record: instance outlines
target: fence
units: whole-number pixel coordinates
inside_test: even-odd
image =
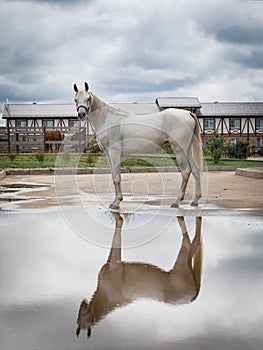
[[[52,148],[53,151],[59,149],[62,145],[66,147],[64,151],[75,152],[83,152],[86,148],[87,142],[86,127],[80,127],[71,129],[66,127],[58,128],[48,128],[48,130],[58,130],[64,135],[65,139],[64,141],[50,141],[46,140],[45,134],[46,128],[42,127],[28,127],[24,128],[14,127],[0,127],[0,153],[23,153],[42,152],[46,152]]]
[[[0,153],[24,153],[43,152],[47,152],[48,145],[51,145],[53,150],[60,148],[61,151],[72,153],[76,152],[81,153],[86,151],[88,141],[88,137],[94,137],[94,135],[87,135],[86,127],[81,127],[79,126],[75,128],[64,127],[58,128],[47,128],[49,130],[60,130],[64,137],[64,141],[46,141],[45,134],[46,128],[43,127],[29,127],[25,128],[13,127],[0,127]],[[256,155],[258,151],[263,148],[259,147],[251,146],[250,151],[251,155]],[[63,144],[62,148],[59,147]]]

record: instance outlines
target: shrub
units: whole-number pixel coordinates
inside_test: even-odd
[[[43,163],[45,159],[45,154],[42,152],[37,152],[35,155],[36,159],[40,162],[38,163]]]
[[[210,149],[211,154],[214,164],[218,164],[221,157],[222,157],[223,153],[223,147],[225,139],[224,136],[220,135],[219,135],[217,131],[214,131],[214,135],[211,139],[210,137],[207,141],[209,151]]]
[[[165,153],[169,154],[173,154],[173,151],[169,142],[165,142],[161,147],[164,151]]]
[[[90,154],[89,153],[86,157],[86,160],[87,164],[92,165],[90,164],[96,163],[96,162],[98,158],[98,156]]]
[[[263,156],[263,148],[260,148],[257,152],[257,153],[259,156]]]
[[[89,152],[92,153],[101,153],[101,151],[97,142],[96,138],[92,138],[89,143]]]
[[[8,156],[11,162],[12,163],[13,163],[16,157],[16,154],[14,153],[10,153]]]
[[[249,142],[245,141],[238,140],[236,144],[229,145],[227,148],[227,156],[230,158],[245,159],[250,155],[249,146]]]
[[[209,158],[207,157],[211,157],[211,152],[209,148],[203,148],[203,153],[204,157]]]

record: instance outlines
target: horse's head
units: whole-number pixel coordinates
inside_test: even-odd
[[[90,337],[91,333],[91,328],[94,323],[94,316],[91,308],[89,303],[85,300],[83,300],[80,306],[78,316],[77,322],[78,326],[76,331],[76,335],[79,336],[81,330],[86,330],[87,332],[87,336]]]
[[[92,95],[89,91],[89,86],[87,82],[85,82],[84,85],[84,89],[82,90],[78,90],[78,88],[76,84],[73,85],[73,88],[75,92],[75,96],[74,98],[76,105],[76,107],[78,114],[79,119],[82,120],[89,114],[91,108],[92,100]]]

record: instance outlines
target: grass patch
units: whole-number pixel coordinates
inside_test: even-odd
[[[208,167],[210,167],[217,166],[215,167],[222,166],[238,166],[236,167],[244,166],[248,166],[246,167],[253,166],[263,166],[263,162],[261,161],[242,160],[238,159],[231,159],[228,158],[224,159],[220,159],[220,161],[216,164],[211,160],[206,160],[206,163]]]
[[[34,155],[16,155],[16,157],[10,157],[7,155],[0,155],[0,170],[7,168],[45,168],[64,167],[68,167],[91,168],[89,167],[105,168],[109,167],[106,157],[102,156],[88,154],[79,156],[79,155],[61,153],[58,155],[46,154],[43,160],[42,155],[40,160]],[[177,162],[168,155],[161,154],[155,156],[151,155],[138,158],[123,157],[121,163],[121,168],[129,168],[160,167],[173,167],[177,166]],[[263,161],[254,161],[235,159],[225,159],[220,159],[219,163],[216,166],[234,166],[238,167],[243,166],[263,166]],[[207,159],[205,163],[208,167],[213,167],[215,165],[212,160]]]

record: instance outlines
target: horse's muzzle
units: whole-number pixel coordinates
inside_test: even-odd
[[[87,106],[81,105],[79,106],[78,106],[77,110],[78,114],[78,118],[81,120],[85,119],[87,115],[89,112],[89,108],[85,107]]]
[[[86,115],[86,113],[81,111],[79,111],[78,114],[78,118],[81,120],[85,119]]]

